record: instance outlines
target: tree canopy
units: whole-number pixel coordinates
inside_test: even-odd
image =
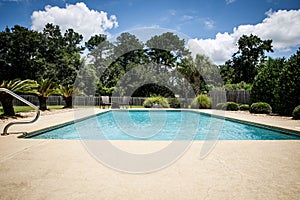
[[[237,43],[238,47],[238,52],[234,53],[231,59],[225,62],[225,64],[220,66],[221,74],[224,79],[225,83],[238,83],[242,81],[249,83],[253,83],[255,77],[258,73],[259,69],[259,63],[264,62],[265,58],[265,52],[273,52],[272,45],[272,40],[263,40],[256,35],[250,34],[249,36],[245,35],[239,38]]]
[[[17,25],[10,29],[8,28],[4,31],[0,33],[0,81],[7,80],[11,80],[16,78],[23,79],[30,79],[37,80],[43,78],[49,78],[58,83],[65,85],[74,83],[81,61],[80,54],[83,49],[80,45],[83,37],[72,29],[68,29],[63,35],[61,32],[59,26],[51,24],[47,24],[42,32],[33,31]]]

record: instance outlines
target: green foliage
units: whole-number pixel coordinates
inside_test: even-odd
[[[169,98],[167,99],[169,104],[171,108],[180,108],[180,103],[178,99],[176,98]]]
[[[77,88],[76,88],[72,85],[62,86],[64,85],[59,85],[58,91],[58,95],[59,93],[63,98],[66,104],[67,105],[63,107],[65,108],[69,108],[73,107],[72,102],[72,100],[73,96],[77,96],[83,93],[82,92],[82,91]]]
[[[47,24],[42,32],[33,31],[17,25],[10,29],[8,27],[4,32],[0,32],[0,81],[3,81],[2,76],[9,80],[17,78],[22,79],[29,79],[36,80],[44,78],[50,78],[56,82],[66,85],[74,83],[80,64],[80,53],[83,49],[79,45],[83,37],[69,28],[63,35],[61,32],[59,26],[55,26],[51,24]]]
[[[261,68],[262,68],[258,74],[255,78],[253,85],[253,87],[251,93],[251,101],[254,102],[266,102],[270,104],[274,109],[275,107],[276,102],[275,95],[275,88],[278,87],[280,88],[280,85],[278,85],[278,81],[283,68],[285,67],[286,63],[284,58],[280,58],[276,59],[269,58],[267,61],[261,64]]]
[[[280,114],[282,115],[286,115],[290,116],[292,114],[293,110],[300,102],[300,89],[299,85],[300,81],[300,48],[299,48],[296,53],[289,58],[285,66],[282,70],[280,74],[280,76],[278,80],[278,85],[275,89],[274,93],[275,93],[276,102],[275,111]]]
[[[216,105],[216,109],[221,110],[223,110],[225,107],[226,103],[219,103]]]
[[[262,114],[270,114],[272,112],[272,108],[268,103],[262,102],[255,102],[257,103],[253,103],[250,107],[250,111],[251,113]]]
[[[170,106],[166,98],[165,98],[161,96],[153,96],[148,98],[144,101],[143,106],[146,108],[158,107],[169,108]]]
[[[95,35],[90,38],[85,44],[86,48],[90,51],[92,51],[97,48],[101,46],[106,40],[107,39],[106,35],[100,34],[99,35]]]
[[[1,85],[0,83],[0,88],[4,88],[8,89],[13,92],[15,93],[24,94],[33,93],[35,92],[35,88],[37,85],[37,83],[35,81],[27,79],[25,80],[15,79],[13,80],[9,80],[11,81],[6,80],[2,81]],[[0,92],[0,94],[3,94],[5,92]]]
[[[2,81],[1,85],[0,83],[0,88],[5,88],[15,93],[23,94],[32,93],[36,92],[35,87],[37,86],[35,81],[29,80],[25,80],[13,79],[15,80],[6,81]],[[8,116],[14,116],[15,114],[15,112],[13,106],[13,96],[5,92],[0,92],[0,101],[3,107],[3,115]]]
[[[96,73],[96,69],[94,65],[87,65],[82,67],[77,76],[75,85],[86,95],[95,95],[97,88],[97,84],[99,84],[99,78],[98,78]],[[102,85],[98,85],[98,91],[100,86],[102,89]]]
[[[278,113],[282,115],[291,115],[294,108],[299,104],[300,100],[300,89],[299,85],[300,75],[300,47],[297,52],[293,55],[286,61],[284,58],[280,59],[273,59],[269,58],[269,60],[262,64],[262,68],[258,75],[256,76],[252,91],[251,92],[251,102],[261,101],[269,103],[272,107],[274,112]]]
[[[247,84],[246,82],[242,81],[240,83],[232,84],[225,84],[225,86],[224,87],[226,91],[235,90],[251,90],[252,88],[252,84]]]
[[[48,79],[41,79],[36,83],[38,84],[36,94],[38,96],[39,102],[39,106],[40,110],[47,110],[47,106],[46,102],[49,96],[50,96],[53,94],[58,94],[58,85],[50,79],[46,78]]]
[[[201,94],[197,96],[192,102],[191,107],[197,109],[207,109],[211,108],[212,102],[210,98],[207,95]]]
[[[220,87],[216,87],[212,85],[209,85],[210,90],[222,91],[226,90],[224,91],[240,90],[252,90],[252,84],[248,84],[243,81],[242,82],[234,84],[228,84],[230,83],[223,85],[225,86]]]
[[[178,72],[185,77],[185,78],[193,87],[195,94],[201,94],[201,92],[208,91],[208,84],[216,85],[216,84],[221,81],[215,81],[216,77],[218,77],[219,73],[216,66],[211,62],[207,56],[203,55],[197,54],[194,60],[191,56],[182,59],[182,61],[178,64],[177,69]]]
[[[293,119],[299,120],[300,118],[300,105],[298,105],[298,106],[294,108],[293,113],[292,112]]]
[[[243,104],[239,106],[239,110],[245,111],[250,109],[250,106],[247,104]]]
[[[239,38],[238,43],[238,51],[233,55],[232,59],[228,60],[225,64],[220,66],[220,70],[221,75],[226,83],[238,83],[244,81],[247,83],[253,83],[254,78],[257,74],[259,69],[259,63],[263,61],[265,57],[264,54],[266,52],[273,52],[271,42],[272,44],[272,40],[261,40],[258,36],[250,34],[249,36],[245,35]]]
[[[153,84],[146,84],[138,88],[132,95],[134,97],[149,97],[154,95],[155,96],[162,96],[166,98],[173,97],[174,97],[174,93],[168,88],[164,86],[160,86],[162,85],[151,83]]]
[[[233,102],[226,102],[228,103],[224,104],[223,108],[224,110],[235,111],[239,110],[239,105],[237,103]]]
[[[36,60],[39,55],[38,49],[42,47],[43,44],[42,39],[42,34],[35,31],[29,30],[27,28],[16,25],[12,29],[6,28],[6,31],[0,32],[0,82],[4,80],[12,80],[17,78],[22,80],[27,79],[35,79],[39,71],[44,71],[43,66],[36,66]]]

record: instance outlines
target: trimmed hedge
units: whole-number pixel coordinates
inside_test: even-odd
[[[223,106],[227,103],[219,103],[216,105],[216,109],[221,110],[225,107]]]
[[[239,105],[237,103],[233,102],[227,102],[223,107],[224,110],[234,111],[238,111],[239,109]]]
[[[212,102],[210,98],[207,95],[201,94],[197,96],[192,102],[191,107],[195,109],[207,109],[211,108]]]
[[[249,110],[250,108],[251,107],[247,104],[243,104],[239,106],[239,110],[246,111],[244,110]]]
[[[173,108],[180,108],[180,103],[178,99],[176,98],[169,98],[168,101],[170,107]]]
[[[298,105],[298,106],[294,108],[293,113],[292,112],[293,119],[299,120],[300,118],[300,105]]]
[[[250,107],[250,113],[263,114],[270,114],[272,112],[272,108],[268,103],[262,102],[255,102],[257,103],[253,103]]]
[[[169,108],[170,106],[168,102],[165,97],[159,96],[153,96],[155,97],[150,97],[145,100],[143,104],[144,107],[147,108],[158,107]]]

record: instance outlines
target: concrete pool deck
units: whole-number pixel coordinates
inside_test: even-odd
[[[144,199],[300,199],[300,140],[280,141],[218,141],[212,150],[204,159],[200,159],[200,153],[205,141],[193,141],[190,147],[181,157],[168,167],[152,173],[138,174],[130,174],[114,170],[95,160],[79,140],[65,140],[21,139],[16,137],[20,134],[12,134],[7,136],[0,137],[0,199]],[[8,132],[29,132],[74,120],[74,115],[72,111],[62,113],[43,116],[34,125],[17,125],[10,128]],[[225,116],[242,120],[296,130],[300,127],[300,121],[230,112],[226,112]],[[125,148],[129,151],[137,151],[145,149],[158,149],[169,143],[164,141],[114,141],[113,144],[121,148]],[[92,113],[98,113],[104,111],[100,109],[90,111],[81,111],[80,117],[86,116]],[[1,123],[0,130],[2,131],[5,124]],[[206,113],[215,112],[207,110]],[[103,143],[99,141],[99,146]]]

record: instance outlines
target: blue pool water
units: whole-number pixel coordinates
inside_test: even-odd
[[[80,121],[35,134],[30,138],[67,139],[118,140],[218,140],[299,140],[300,136],[286,134],[276,131],[230,120],[213,117],[209,115],[188,111],[123,111],[111,111]]]

